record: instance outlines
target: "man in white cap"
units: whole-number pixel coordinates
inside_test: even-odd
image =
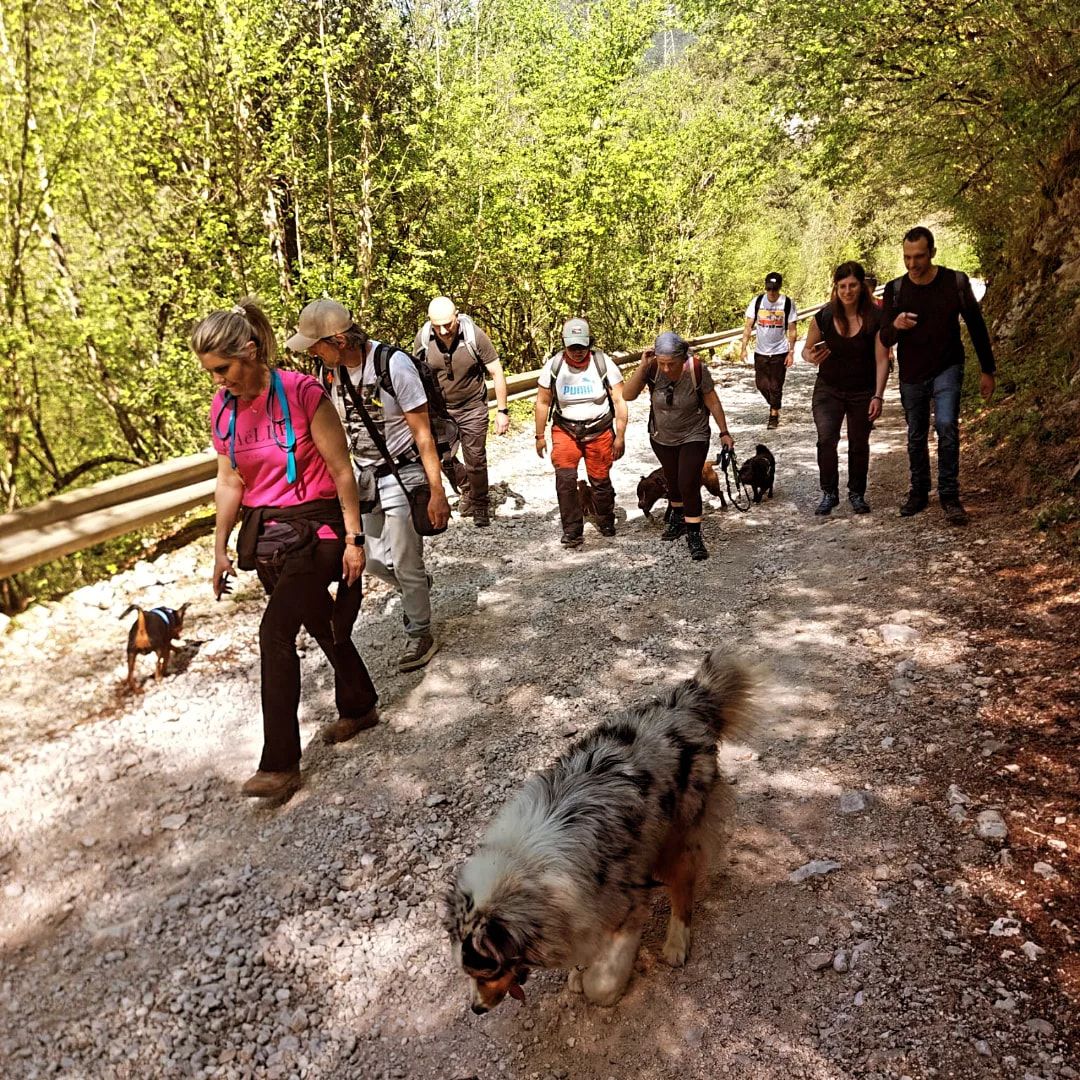
[[[438,296],[428,305],[428,318],[414,340],[414,354],[424,357],[440,383],[449,414],[458,427],[464,465],[454,460],[457,474],[455,478],[462,493],[460,512],[471,512],[476,526],[487,527],[490,523],[486,445],[489,416],[486,381],[488,375],[493,379],[497,406],[495,429],[497,434],[504,435],[509,427],[506,383],[500,360],[490,339],[467,314],[459,313],[450,297]]]
[[[439,648],[431,627],[430,579],[423,559],[423,540],[414,527],[408,499],[372,437],[344,384],[346,376],[353,386],[376,430],[380,432],[403,484],[410,490],[426,481],[431,486],[427,514],[436,528],[446,525],[450,512],[443,485],[438,453],[430,427],[427,394],[412,359],[401,350],[382,345],[356,326],[348,309],[336,301],[326,299],[310,302],[300,313],[297,332],[285,342],[288,350],[308,353],[317,359],[317,372],[345,426],[358,483],[366,549],[366,569],[400,590],[408,644],[398,660],[398,671],[406,672],[425,666]]]
[[[767,429],[777,429],[787,369],[794,363],[794,352],[797,335],[797,309],[791,298],[781,293],[782,274],[770,271],[765,278],[765,292],[757,295],[747,307],[739,357],[744,362],[750,337],[755,333],[755,380],[757,388],[769,405]]]
[[[615,492],[609,476],[613,462],[623,456],[628,412],[623,396],[623,377],[618,365],[599,349],[593,349],[588,321],[575,317],[564,324],[562,334],[564,348],[547,359],[540,373],[534,414],[537,453],[542,458],[546,450],[546,425],[552,420],[551,461],[555,468],[556,488],[562,526],[561,544],[575,549],[583,543],[584,514],[577,479],[579,462],[584,458],[600,532],[605,536],[615,536]]]

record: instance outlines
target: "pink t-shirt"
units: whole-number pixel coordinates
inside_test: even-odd
[[[310,423],[320,403],[327,398],[322,386],[313,376],[280,369],[278,374],[288,402],[292,427],[295,435],[296,483],[291,485],[286,478],[287,454],[280,444],[286,443],[286,429],[279,401],[271,398],[269,389],[251,401],[237,400],[234,450],[237,470],[244,484],[242,504],[249,507],[272,506],[284,507],[321,499],[337,499],[337,490],[326,464],[310,434]],[[223,409],[226,391],[220,390],[211,406],[210,422],[213,447],[220,455],[229,456],[229,424],[233,405]],[[325,527],[319,530],[319,537],[333,538],[333,531]]]

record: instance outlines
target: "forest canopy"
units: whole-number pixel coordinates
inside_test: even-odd
[[[916,220],[935,225],[942,261],[992,274],[1012,230],[1044,188],[1080,93],[1075,4],[1063,0],[1022,7],[1002,0],[864,0],[844,4],[781,0],[753,5],[693,1],[680,9],[656,0],[497,0],[346,3],[335,0],[145,0],[104,4],[66,0],[3,0],[0,4],[0,174],[5,210],[0,227],[0,497],[6,510],[122,469],[203,448],[209,386],[186,346],[191,322],[254,292],[283,331],[310,297],[333,294],[382,337],[410,341],[431,295],[446,292],[489,329],[510,371],[536,367],[568,314],[586,314],[605,348],[638,345],[663,325],[691,334],[732,326],[767,271],[779,269],[797,302],[821,300],[837,262],[857,257],[884,280],[898,270],[899,236]]]

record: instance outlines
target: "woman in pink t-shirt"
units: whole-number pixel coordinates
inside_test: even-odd
[[[209,416],[218,461],[213,585],[216,598],[229,591],[228,578],[236,574],[226,548],[238,515],[243,522],[236,543],[239,568],[256,570],[269,598],[260,626],[261,689],[264,745],[258,771],[242,787],[244,795],[272,798],[288,795],[299,785],[301,748],[297,713],[300,696],[300,664],[295,639],[303,624],[333,664],[338,719],[322,732],[327,742],[340,742],[377,723],[377,693],[350,635],[361,604],[364,549],[357,489],[345,437],[337,412],[314,377],[274,368],[276,349],[272,326],[255,301],[249,297],[231,309],[210,314],[194,327],[190,345],[218,388]],[[335,598],[327,590],[336,581]]]

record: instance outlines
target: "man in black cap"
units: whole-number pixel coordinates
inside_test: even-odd
[[[755,349],[755,379],[757,387],[769,405],[768,429],[775,429],[778,425],[784,384],[787,370],[794,362],[794,351],[797,333],[797,311],[793,300],[780,292],[782,277],[780,273],[770,272],[765,279],[765,292],[756,296],[747,307],[739,357],[740,362],[744,362],[751,334],[756,334]]]

